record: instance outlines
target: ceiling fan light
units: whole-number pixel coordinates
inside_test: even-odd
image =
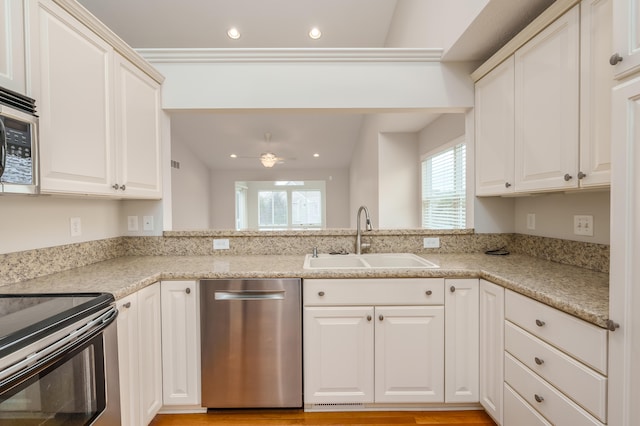
[[[263,166],[267,168],[270,168],[274,166],[278,160],[278,156],[277,158],[273,153],[264,153],[262,154],[261,155],[260,160]]]

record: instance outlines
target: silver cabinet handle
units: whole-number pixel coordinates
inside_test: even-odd
[[[119,188],[119,185],[116,183],[112,185],[112,188],[116,190],[120,189]]]
[[[126,189],[126,185],[122,185],[121,184],[120,189],[124,191]]]
[[[432,293],[432,290],[428,290],[424,293],[428,296],[432,295],[433,291]]]
[[[537,357],[534,358],[536,364],[538,365],[542,365],[544,362],[545,361]]]
[[[535,322],[537,326],[541,327],[545,325],[545,322],[541,320],[537,319],[536,318]]]
[[[371,315],[367,315],[367,317],[366,317],[369,322],[372,320],[372,316]]]
[[[584,179],[587,175],[581,171],[578,174],[578,179],[580,180]]]
[[[187,293],[185,294],[190,294],[191,293],[191,289],[190,288],[186,288],[185,292]]]
[[[512,186],[513,185],[508,182],[505,182],[505,188],[508,188]]]
[[[539,403],[543,402],[544,400],[544,398],[543,397],[538,395],[539,394],[535,394],[534,397],[535,400]]]
[[[609,62],[612,66],[618,65],[617,64],[622,61],[623,61],[623,57],[617,53],[615,53],[610,57]]]
[[[324,291],[320,291],[319,293],[318,291],[318,296],[322,297],[323,295],[324,297],[325,293]]]
[[[564,180],[568,182],[569,181],[573,178],[573,176],[567,173],[564,176]]]
[[[455,286],[451,286],[450,288],[450,292],[452,292],[452,293],[456,291],[456,290]]]
[[[379,320],[382,321],[384,320],[384,317],[381,313],[379,316]]]
[[[608,320],[607,321],[607,329],[610,331],[616,331],[616,329],[620,328],[620,325],[612,320],[610,319]]]
[[[128,302],[124,304],[123,303],[122,307],[127,309],[131,307],[131,302]]]

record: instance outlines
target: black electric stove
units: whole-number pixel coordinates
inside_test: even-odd
[[[7,355],[62,329],[105,308],[114,302],[114,296],[108,293],[70,293],[68,294],[0,294],[0,359]]]

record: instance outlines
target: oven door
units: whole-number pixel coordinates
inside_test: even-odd
[[[25,425],[45,424],[58,425],[120,425],[120,409],[117,358],[117,339],[115,319],[117,312],[114,306],[109,308],[87,321],[86,320],[56,341],[36,350],[25,356],[21,355],[19,360],[0,372],[0,424]]]

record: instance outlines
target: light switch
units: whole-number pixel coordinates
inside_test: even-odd
[[[127,221],[128,227],[128,231],[138,231],[139,227],[138,220],[138,216],[128,216]]]
[[[230,248],[229,241],[228,239],[214,239],[213,242],[213,249],[216,250],[226,250]]]
[[[589,215],[574,215],[574,234],[577,235],[589,236],[593,236],[593,216]]]

